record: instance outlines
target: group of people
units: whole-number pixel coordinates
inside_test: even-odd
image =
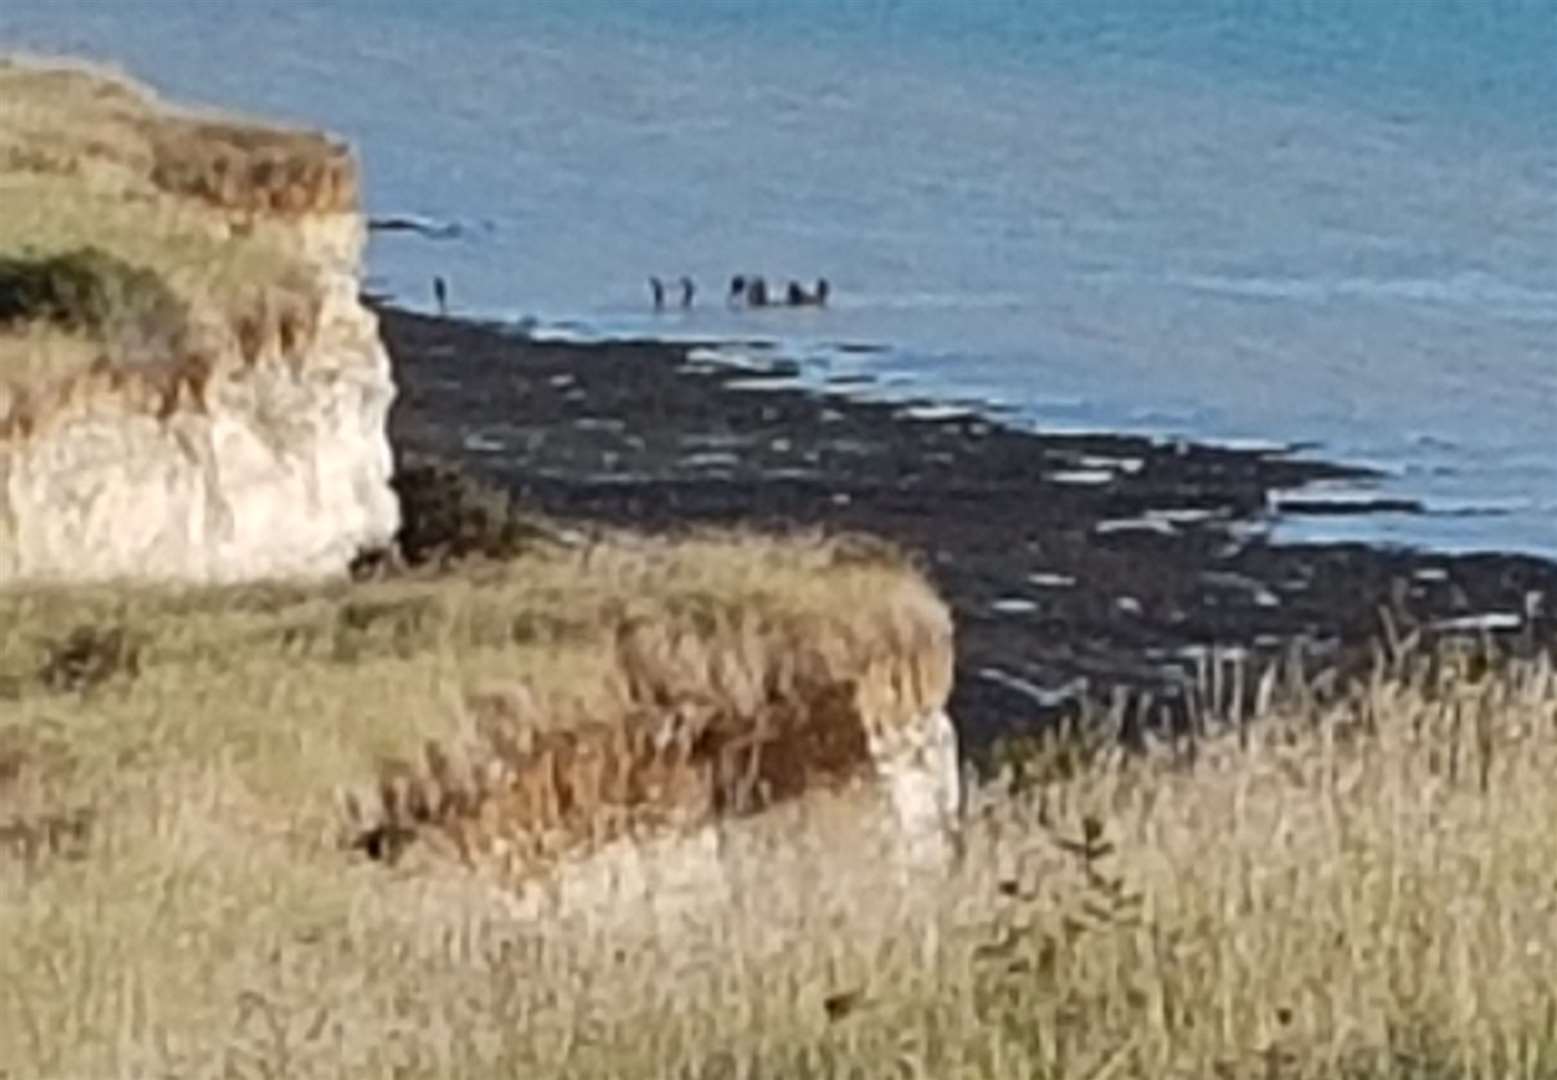
[[[782,296],[771,296],[765,279],[759,276],[736,275],[731,281],[727,300],[730,305],[758,308],[773,306],[801,307],[826,305],[830,294],[830,283],[824,278],[818,280],[813,290],[808,290],[800,283],[791,280]],[[433,278],[434,297],[440,316],[448,316],[448,283],[441,275]],[[684,276],[679,279],[681,308],[692,308],[696,296],[696,284],[690,277]],[[649,281],[653,303],[656,310],[663,310],[667,302],[667,290],[664,282],[658,277],[650,277]]]
[[[819,279],[813,291],[808,291],[798,282],[790,281],[781,299],[770,298],[766,281],[760,276],[749,278],[743,275],[737,275],[732,279],[729,294],[729,303],[734,304],[744,303],[751,307],[763,307],[777,305],[797,307],[810,306],[826,306],[831,287],[826,279]]]
[[[693,304],[696,293],[696,286],[690,277],[682,276],[679,281],[681,294],[680,299],[681,307],[690,308]],[[666,289],[664,283],[657,277],[651,277],[649,281],[655,310],[662,310],[666,304]]]
[[[764,278],[757,276],[736,275],[731,281],[727,301],[732,306],[745,306],[757,308],[773,306],[803,307],[808,306],[826,306],[830,293],[830,285],[825,278],[818,280],[813,291],[798,282],[790,281],[783,295],[772,295]],[[667,290],[664,282],[657,277],[650,277],[649,282],[653,303],[656,310],[663,310],[667,302]],[[682,276],[679,281],[680,291],[680,307],[692,308],[696,294],[696,284],[688,277]]]

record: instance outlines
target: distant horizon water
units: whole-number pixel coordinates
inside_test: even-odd
[[[874,375],[883,393],[983,402],[1011,422],[1052,430],[1130,431],[1207,441],[1302,444],[1307,455],[1382,469],[1381,496],[1423,499],[1432,514],[1292,519],[1276,535],[1557,555],[1557,456],[1546,431],[1557,410],[1557,0],[1103,0],[1069,3],[1010,0],[528,0],[257,0],[227,9],[172,0],[10,0],[0,11],[0,49],[82,55],[117,65],[169,95],[335,131],[360,148],[370,214],[412,215],[459,229],[451,239],[380,233],[369,248],[370,285],[428,311],[434,274],[448,278],[455,313],[538,322],[547,332],[740,342],[764,338],[818,378],[844,370]],[[730,312],[722,299],[735,272],[833,283],[835,302],[825,311]],[[653,313],[647,279],[697,278],[699,308]]]

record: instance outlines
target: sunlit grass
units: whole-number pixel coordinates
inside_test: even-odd
[[[80,372],[78,341],[85,339],[115,368],[178,367],[195,354],[225,350],[234,335],[251,354],[274,322],[288,320],[308,333],[320,290],[315,258],[298,236],[277,225],[304,213],[354,210],[357,196],[355,164],[345,147],[320,135],[280,130],[176,108],[120,77],[78,65],[0,59],[0,318],[0,379],[12,394],[56,384]],[[37,281],[60,280],[59,267],[81,271],[97,284],[65,293],[36,288]]]
[[[373,768],[376,755],[446,731],[461,692],[525,667],[525,645],[482,641],[500,612],[561,594],[557,567],[521,577],[348,588],[187,594],[51,594],[7,599],[0,724],[0,1064],[16,1075],[461,1076],[1545,1076],[1557,1074],[1552,961],[1557,954],[1556,683],[1547,661],[1513,662],[1485,676],[1457,664],[1404,664],[1326,705],[1282,694],[1244,731],[1126,757],[1105,744],[1024,747],[1022,765],[969,800],[961,861],[949,880],[907,882],[821,801],[727,828],[725,859],[757,851],[735,890],[687,915],[518,921],[490,878],[441,862],[389,869],[339,849],[330,791]],[[775,568],[761,558],[681,562],[644,604],[708,586],[754,602]],[[440,614],[340,651],[339,612],[368,598],[389,605],[428,603]],[[71,682],[71,626],[119,625],[138,648]],[[563,609],[582,619],[612,588],[643,593],[623,555]],[[583,657],[546,677],[587,683],[599,674]],[[857,596],[879,592],[886,568],[866,561]],[[821,582],[801,599],[774,603],[828,604]]]

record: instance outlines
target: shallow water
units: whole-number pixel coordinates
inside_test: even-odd
[[[447,275],[459,310],[490,317],[534,316],[553,331],[773,341],[814,379],[872,373],[892,392],[996,402],[1015,420],[1050,427],[1305,443],[1307,453],[1379,466],[1389,495],[1425,498],[1436,514],[1296,519],[1281,534],[1557,553],[1557,459],[1546,430],[1557,405],[1557,10],[1551,0],[1127,0],[1058,6],[1006,0],[655,0],[510,3],[498,0],[263,0],[232,6],[165,0],[8,0],[0,10],[0,43],[111,58],[172,93],[331,127],[361,145],[375,214],[413,214],[461,227],[453,239],[382,233],[370,253],[374,285],[423,306],[432,273]],[[741,270],[779,281],[828,275],[837,299],[827,311],[729,312],[722,283]],[[644,279],[652,273],[701,283],[697,310],[653,316]]]

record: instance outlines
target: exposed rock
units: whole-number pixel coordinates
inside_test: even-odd
[[[654,604],[653,617],[636,616],[613,599],[593,613],[577,604],[546,632],[591,655],[591,668],[567,668],[607,689],[593,694],[587,719],[569,719],[566,698],[539,689],[530,678],[470,700],[462,745],[427,745],[420,761],[389,762],[377,790],[347,800],[348,844],[377,859],[466,864],[519,892],[530,912],[558,905],[572,912],[648,900],[678,905],[758,888],[776,858],[795,858],[801,849],[862,861],[879,854],[908,874],[947,865],[960,794],[956,734],[944,710],[950,693],[953,633],[949,613],[920,576],[888,552],[796,538],[770,547],[750,540],[731,546],[649,544],[639,556],[610,544],[597,551],[550,556],[586,565],[613,594],[632,595],[641,566],[674,578],[710,560],[733,560],[750,574],[783,582],[781,593],[712,595],[688,583]]]
[[[74,246],[72,236],[23,225],[0,225],[0,246],[12,287],[0,309],[0,583],[142,579],[212,582],[343,574],[359,551],[389,543],[399,525],[385,421],[395,391],[374,315],[359,303],[359,266],[367,231],[357,203],[356,169],[346,149],[321,136],[272,130],[184,115],[133,86],[74,69],[47,70],[0,63],[0,174],[15,197],[55,201],[92,246]],[[38,135],[42,110],[53,138]],[[44,270],[28,276],[28,257]],[[54,361],[77,352],[81,363]]]
[[[906,889],[921,875],[937,876],[951,868],[960,791],[955,731],[943,712],[917,717],[884,747],[885,756],[860,761],[847,776],[819,772],[781,802],[736,808],[688,805],[681,814],[622,825],[653,807],[604,804],[592,822],[604,839],[547,825],[533,801],[496,798],[466,822],[444,821],[454,835],[394,826],[381,826],[378,835],[395,835],[403,858],[422,843],[420,866],[435,873],[451,859],[473,868],[508,894],[511,914],[533,918],[564,912],[572,916],[677,918],[706,905],[739,902],[780,878],[814,877],[820,886],[843,888],[846,875],[858,872],[879,885],[883,866],[895,870]],[[689,761],[685,780],[695,788],[707,781],[706,772]],[[511,793],[522,789],[525,781],[510,777]],[[562,791],[566,774],[553,773]]]

